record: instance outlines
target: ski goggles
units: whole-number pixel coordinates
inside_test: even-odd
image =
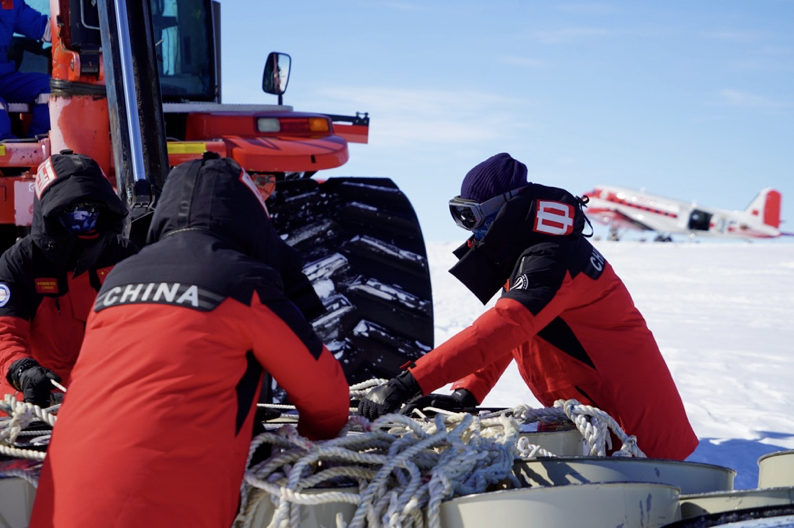
[[[60,213],[59,218],[62,225],[73,235],[80,235],[88,233],[95,229],[101,208],[101,205],[94,203],[76,203],[68,206]]]
[[[507,201],[518,194],[524,187],[496,196],[480,204],[474,200],[464,199],[458,196],[450,200],[449,206],[452,217],[456,224],[462,228],[471,231],[481,227],[486,221],[488,217],[498,212]]]

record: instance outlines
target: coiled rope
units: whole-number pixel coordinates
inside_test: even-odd
[[[529,437],[520,435],[520,425],[541,421],[571,421],[586,439],[590,456],[604,456],[611,447],[610,429],[623,446],[612,456],[645,457],[634,437],[626,434],[607,413],[574,400],[558,400],[553,408],[534,409],[526,405],[478,416],[438,411],[433,420],[419,420],[399,414],[389,414],[370,422],[361,416],[352,416],[338,438],[315,442],[300,437],[293,425],[286,425],[275,431],[261,434],[252,442],[247,467],[256,449],[265,444],[271,447],[271,458],[246,469],[242,490],[242,505],[234,528],[249,528],[264,500],[270,500],[274,509],[270,527],[295,528],[301,524],[301,506],[347,503],[355,506],[355,512],[347,525],[339,512],[336,520],[337,528],[388,527],[440,527],[440,503],[453,497],[481,493],[496,483],[508,481],[514,486],[520,486],[512,472],[514,459],[557,455],[530,443]],[[371,380],[351,388],[351,398],[356,399],[386,380]]]
[[[36,420],[41,421],[53,427],[57,419],[54,412],[60,405],[56,405],[45,409],[33,404],[18,401],[14,394],[6,394],[0,404],[0,412],[7,414],[8,418],[0,418],[0,454],[12,457],[39,461],[43,461],[46,456],[45,452],[14,447],[18,436],[48,436],[50,432],[32,432],[23,430]],[[35,487],[38,483],[38,472],[40,468],[39,463],[26,468],[17,468],[0,470],[0,478],[15,477],[23,478]]]
[[[612,457],[629,457],[646,458],[645,453],[638,447],[636,436],[626,434],[617,422],[605,412],[595,407],[582,404],[575,399],[555,401],[554,407],[534,409],[526,405],[520,405],[514,408],[483,416],[487,417],[505,413],[511,414],[520,422],[526,424],[548,420],[561,421],[568,420],[572,422],[583,436],[589,447],[588,456],[606,456],[608,450],[612,450],[612,438],[610,431],[621,443],[620,449],[611,453]],[[525,454],[527,449],[533,447],[525,444],[519,446],[519,452],[522,458],[533,458],[538,455]],[[528,438],[522,438],[519,442],[523,441],[528,442]]]
[[[53,427],[57,418],[53,413],[60,405],[53,406],[45,409],[33,404],[18,401],[13,394],[6,394],[0,405],[0,411],[8,415],[8,418],[0,418],[0,453],[13,457],[37,460],[43,460],[46,455],[42,452],[17,448],[13,447],[18,436],[27,434],[22,431],[36,420],[43,422]]]
[[[422,508],[427,508],[428,525],[439,526],[439,508],[442,501],[453,496],[484,492],[488,486],[506,478],[512,470],[519,427],[514,418],[504,415],[484,421],[467,414],[437,415],[433,421],[423,424],[409,417],[390,413],[370,423],[362,417],[351,417],[347,427],[347,435],[325,441],[311,442],[299,436],[293,425],[284,426],[275,433],[266,432],[258,436],[252,444],[249,459],[260,445],[268,443],[273,450],[270,458],[246,470],[243,497],[270,498],[275,508],[270,526],[297,527],[300,521],[298,506],[343,502],[357,506],[348,528],[368,526],[425,526]],[[247,499],[235,526],[249,527],[258,502]],[[309,493],[303,491],[322,484],[336,485],[333,491]],[[338,491],[341,484],[348,484],[344,491]],[[266,494],[256,493],[253,489],[263,490]]]

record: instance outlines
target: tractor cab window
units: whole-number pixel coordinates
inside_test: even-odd
[[[151,0],[151,12],[161,87],[163,100],[168,102],[193,101],[211,101],[215,99],[214,58],[214,37],[212,29],[212,14],[209,10],[210,2],[197,2],[193,0]]]
[[[713,214],[700,210],[694,209],[690,214],[688,226],[688,229],[692,230],[705,231],[709,231],[710,222]]]

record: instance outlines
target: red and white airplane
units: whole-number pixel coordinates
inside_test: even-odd
[[[625,230],[655,231],[658,235],[655,240],[670,241],[672,234],[734,238],[773,238],[781,236],[794,236],[794,233],[785,233],[780,231],[781,192],[770,188],[763,189],[744,211],[730,211],[667,198],[627,188],[611,186],[600,186],[584,194],[589,198],[586,213],[589,218],[610,227],[610,239],[617,241]]]

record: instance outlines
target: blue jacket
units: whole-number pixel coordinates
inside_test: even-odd
[[[39,40],[43,37],[49,17],[30,7],[22,0],[3,0],[0,9],[0,75],[4,75],[15,71],[15,63],[9,60],[7,56],[12,42],[13,33],[17,33],[33,39]]]

